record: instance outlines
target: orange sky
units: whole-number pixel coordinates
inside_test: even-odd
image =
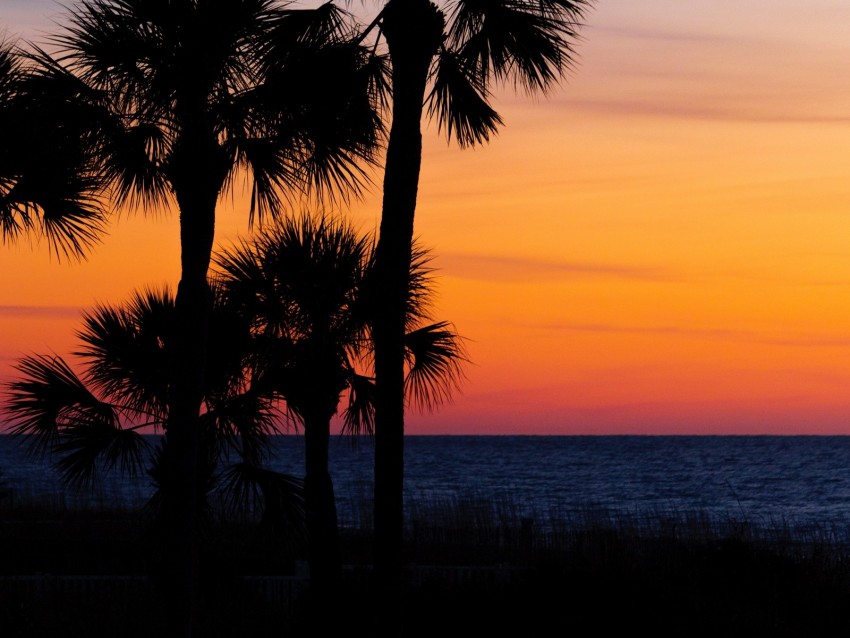
[[[577,66],[563,87],[546,100],[501,94],[496,103],[508,126],[486,147],[464,152],[448,146],[434,129],[427,132],[416,232],[439,255],[439,317],[453,321],[469,341],[468,381],[454,403],[433,415],[408,417],[408,433],[698,433],[850,433],[850,56],[850,3],[835,0],[711,2],[704,0],[599,0],[583,31]],[[176,285],[179,253],[176,220],[124,214],[111,225],[111,233],[84,264],[56,263],[43,245],[5,245],[0,251],[0,377],[8,379],[20,354],[71,351],[80,310],[99,302],[118,303],[141,285]],[[50,27],[57,5],[41,0],[4,0],[0,20],[10,35],[34,36]],[[222,244],[248,232],[245,211],[238,205],[222,211],[216,240]],[[349,212],[365,230],[379,223],[378,190]]]

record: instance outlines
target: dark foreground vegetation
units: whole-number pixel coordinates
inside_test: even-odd
[[[763,525],[741,520],[712,520],[701,514],[650,514],[627,516],[582,511],[535,522],[494,503],[475,499],[423,504],[409,508],[406,530],[404,612],[405,636],[651,635],[656,636],[836,636],[850,633],[850,553],[843,530],[794,528],[781,524]],[[0,520],[0,626],[4,637],[61,636],[155,636],[163,632],[162,601],[157,594],[154,551],[146,534],[150,522],[143,512],[70,510],[58,504],[6,502]],[[210,520],[202,545],[202,598],[197,614],[199,636],[312,636],[338,632],[356,636],[370,635],[381,606],[373,595],[371,530],[342,530],[342,552],[346,568],[329,613],[314,614],[305,567],[305,547],[296,537],[246,521],[239,523]]]

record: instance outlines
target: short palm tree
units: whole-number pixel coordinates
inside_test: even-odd
[[[374,287],[374,238],[359,234],[342,220],[304,215],[281,221],[259,237],[218,255],[214,263],[229,302],[241,308],[240,314],[251,318],[263,391],[271,389],[285,400],[288,411],[303,427],[305,438],[305,500],[311,580],[320,588],[332,586],[340,570],[335,496],[328,463],[328,447],[333,417],[341,413],[344,433],[373,433],[372,323],[376,300],[381,294]],[[465,359],[461,340],[447,322],[429,323],[432,288],[427,254],[418,250],[411,265],[411,288],[406,311],[406,394],[415,406],[430,409],[449,397],[461,378],[461,366]]]
[[[375,522],[376,568],[391,587],[400,574],[403,519],[403,478],[405,314],[414,232],[414,223],[422,148],[421,123],[423,114],[436,119],[439,127],[462,147],[486,142],[503,122],[489,103],[494,85],[513,84],[529,93],[546,91],[555,85],[572,65],[579,24],[593,0],[442,0],[436,4],[428,0],[386,0],[374,20],[361,32],[361,39],[374,38],[374,45],[386,43],[386,63],[391,69],[391,125],[386,152],[380,237],[376,255],[376,277],[383,292],[374,327],[376,381]]]
[[[8,384],[8,400],[4,408],[14,433],[30,451],[52,458],[66,483],[80,488],[94,484],[103,470],[117,469],[127,475],[149,474],[156,489],[150,504],[155,510],[174,486],[169,484],[170,477],[162,465],[168,441],[161,439],[156,447],[145,434],[162,434],[168,421],[168,398],[177,336],[175,298],[168,290],[136,293],[128,303],[117,307],[101,306],[83,316],[83,327],[77,334],[83,346],[77,354],[82,361],[81,374],[60,356],[28,356],[17,362],[18,378]],[[301,480],[267,469],[268,435],[277,433],[281,415],[275,395],[258,391],[249,322],[224,303],[219,290],[214,288],[209,337],[218,345],[207,353],[203,415],[200,421],[203,476],[199,483],[206,491],[217,485],[237,505],[261,508],[264,521],[298,531],[303,517]]]
[[[308,190],[317,193],[356,191],[364,182],[363,166],[371,160],[379,129],[374,110],[373,65],[367,64],[362,49],[349,41],[344,13],[329,4],[312,10],[293,11],[270,0],[80,0],[70,12],[69,26],[51,41],[55,55],[38,49],[29,57],[27,88],[34,101],[51,107],[43,120],[62,130],[68,115],[83,115],[87,126],[79,136],[103,189],[96,192],[112,203],[159,207],[175,204],[180,216],[181,272],[175,303],[177,336],[164,436],[169,440],[163,465],[172,486],[160,509],[172,531],[163,562],[171,572],[171,626],[175,635],[190,635],[196,575],[195,527],[198,513],[199,413],[203,400],[210,300],[207,277],[214,237],[217,202],[241,173],[251,179],[251,216],[276,215],[287,197]]]

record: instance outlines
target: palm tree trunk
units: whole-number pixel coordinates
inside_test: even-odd
[[[305,508],[308,539],[308,563],[310,571],[310,587],[307,600],[308,619],[311,633],[315,635],[332,635],[342,629],[338,614],[340,577],[341,573],[337,514],[333,484],[329,471],[328,460],[331,412],[321,414],[304,414],[305,450]]]
[[[375,476],[374,511],[376,575],[384,596],[394,597],[400,593],[402,557],[403,522],[404,386],[404,333],[415,214],[422,154],[421,120],[429,67],[441,40],[443,29],[443,15],[427,0],[390,0],[385,7],[382,29],[387,41],[392,64],[393,100],[393,116],[386,156],[380,236],[376,252],[375,276],[381,295],[374,327],[376,388],[375,407]],[[401,632],[400,617],[387,620],[384,633],[397,634]],[[385,600],[380,603],[384,610],[399,610],[401,605]]]
[[[165,439],[165,483],[162,495],[161,525],[164,533],[163,572],[170,636],[191,637],[197,594],[198,556],[197,537],[200,511],[203,506],[204,490],[199,471],[200,447],[199,416],[203,395],[210,301],[207,277],[214,234],[216,197],[195,200],[177,197],[180,206],[181,250],[181,276],[176,299],[176,323],[174,372],[168,404],[168,422]]]
[[[328,457],[330,434],[330,416],[318,415],[305,415],[304,423],[305,441],[305,504],[308,538],[308,559],[311,583],[315,589],[331,589],[338,579],[340,571],[340,559],[337,514],[333,484],[329,471]],[[325,603],[333,603],[329,598]]]

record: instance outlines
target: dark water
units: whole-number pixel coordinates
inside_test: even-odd
[[[847,530],[850,526],[850,437],[788,436],[419,436],[406,438],[406,499],[410,510],[433,502],[474,502],[483,498],[500,504],[515,514],[543,519],[590,510],[617,514],[702,513],[718,519],[739,519],[768,524],[782,522]],[[47,464],[26,458],[9,437],[0,436],[0,481],[25,497],[52,495],[69,502],[141,504],[151,491],[145,478],[134,482],[108,475],[95,492],[80,494],[63,489],[56,473]],[[331,464],[343,523],[355,524],[366,515],[372,487],[372,445],[367,438],[354,447],[346,438],[332,441]],[[272,468],[301,476],[303,472],[303,438],[291,436],[275,438]]]

